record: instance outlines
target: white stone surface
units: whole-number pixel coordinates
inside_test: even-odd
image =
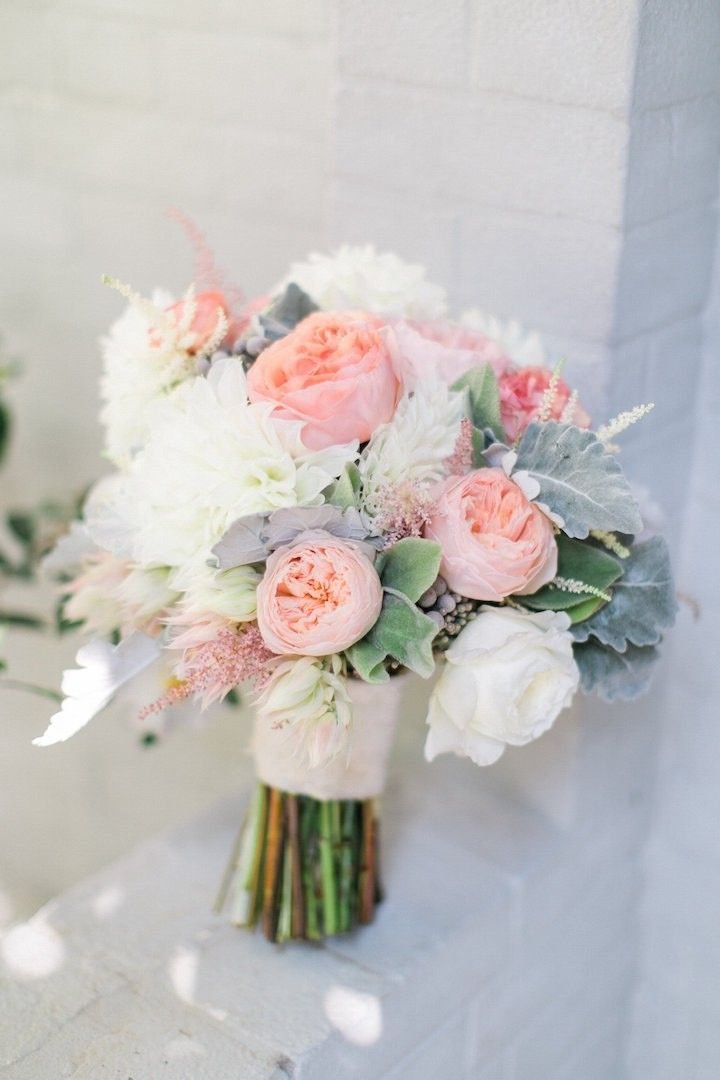
[[[408,707],[383,806],[382,839],[386,896],[373,926],[322,946],[270,946],[258,935],[236,930],[209,910],[249,790],[189,826],[146,843],[128,857],[75,887],[0,940],[3,1007],[0,1017],[0,1062],[8,1079],[156,1080],[160,1075],[183,1080],[296,1076],[317,1080],[493,1076],[496,1063],[517,1053],[517,1077],[546,1076],[535,1067],[557,1068],[578,1050],[575,1024],[613,1015],[628,972],[627,937],[615,934],[617,907],[625,911],[613,871],[625,864],[611,834],[595,826],[596,846],[583,843],[584,815],[578,812],[572,828],[560,829],[552,819],[484,784],[486,774],[455,758],[430,768],[421,758],[423,731],[415,709]],[[565,717],[551,735],[558,758],[576,743],[577,717]],[[586,1073],[609,1080],[617,1063],[615,1051],[603,1069]],[[583,890],[570,898],[565,875],[583,879]],[[630,808],[625,825],[632,836],[638,808]],[[599,914],[605,923],[602,937],[594,929]],[[568,781],[574,772],[572,756],[566,760]]]

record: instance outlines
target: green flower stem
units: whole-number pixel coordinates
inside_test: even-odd
[[[231,896],[233,921],[249,928],[261,921],[266,936],[272,941],[299,939],[318,941],[324,937],[347,932],[372,919],[380,891],[377,858],[378,829],[377,808],[374,800],[322,800],[287,793],[259,784],[243,830],[237,840],[218,899],[217,909]]]
[[[292,936],[292,916],[293,908],[292,885],[292,849],[289,845],[284,848],[279,916],[278,919],[277,942],[288,941]]]
[[[342,803],[341,810],[342,815],[341,830],[340,869],[340,913],[341,931],[345,932],[351,929],[355,922],[354,906],[354,899],[356,891],[354,886],[357,874],[357,867],[355,859],[355,835],[357,828],[357,816],[355,812],[355,803],[349,800]]]
[[[331,936],[338,932],[338,917],[333,845],[333,833],[332,826],[333,810],[331,802],[322,802],[320,806],[320,853],[322,880],[323,913],[323,929],[326,936]]]

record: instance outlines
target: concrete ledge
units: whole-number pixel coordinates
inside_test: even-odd
[[[220,804],[208,817],[140,846],[133,854],[63,895],[0,942],[4,965],[3,1009],[0,1018],[0,1063],[8,1080],[210,1080],[299,1077],[315,1080],[446,1077],[609,1080],[617,1077],[618,1022],[629,977],[633,890],[621,887],[623,869],[634,858],[634,828],[615,814],[611,831],[588,844],[586,833],[593,816],[563,828],[509,792],[518,785],[517,764],[507,774],[514,784],[488,783],[468,763],[446,759],[428,768],[419,757],[421,732],[409,725],[395,759],[383,813],[386,896],[373,926],[322,946],[270,946],[261,936],[238,930],[210,912],[214,893],[248,796]],[[560,756],[578,743],[574,723],[550,735]],[[594,1045],[600,1029],[616,1033],[601,1049]]]

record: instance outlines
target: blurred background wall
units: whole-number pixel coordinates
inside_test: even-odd
[[[107,271],[146,291],[158,283],[181,289],[192,276],[192,253],[164,211],[177,205],[197,220],[228,273],[250,294],[271,285],[291,259],[344,240],[369,241],[425,263],[458,307],[473,305],[540,329],[599,420],[640,401],[655,400],[656,412],[624,437],[626,463],[663,509],[678,558],[681,589],[703,601],[700,623],[685,609],[653,695],[632,709],[588,704],[539,742],[480,775],[468,766],[467,785],[490,785],[502,798],[523,800],[565,832],[564,858],[547,863],[541,896],[556,926],[538,953],[524,912],[519,934],[557,999],[539,1021],[557,1028],[593,973],[592,1039],[612,1051],[607,1076],[619,1076],[625,1046],[637,1078],[715,1077],[720,1057],[717,1012],[720,950],[713,900],[720,882],[720,857],[711,823],[718,821],[716,707],[717,582],[704,564],[717,534],[715,480],[720,285],[705,322],[717,232],[720,7],[715,0],[423,0],[265,0],[262,4],[223,0],[5,0],[0,3],[0,65],[1,332],[26,369],[13,392],[18,430],[0,496],[6,506],[83,487],[100,469],[97,415],[98,336],[119,310],[118,298],[98,283]],[[121,715],[107,715],[66,746],[43,752],[28,745],[47,717],[47,703],[8,693],[0,700],[0,880],[7,916],[22,913],[155,830],[192,814],[216,796],[235,790],[247,772],[242,717],[223,713],[205,732],[185,731],[165,746],[140,753]],[[9,651],[16,673],[51,685],[77,645],[14,636]]]

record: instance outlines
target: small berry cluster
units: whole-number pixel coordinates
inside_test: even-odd
[[[421,597],[418,603],[420,608],[438,625],[439,630],[432,647],[437,651],[445,651],[466,625],[476,617],[481,602],[462,596],[458,593],[450,591],[445,580],[440,575],[433,584]]]

